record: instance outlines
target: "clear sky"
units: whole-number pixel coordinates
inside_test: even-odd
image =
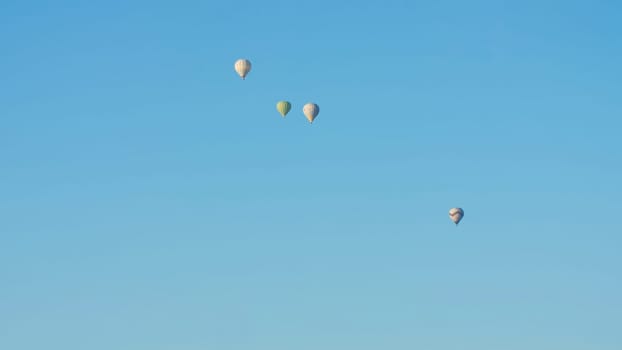
[[[622,192],[622,4],[616,1],[328,1],[283,2],[273,1],[4,1],[0,4],[0,348],[14,350],[318,350],[424,349],[429,350],[619,350],[622,346],[622,301],[620,203]],[[232,69],[236,58],[250,58],[254,68],[243,82]],[[301,112],[305,102],[316,102],[322,110],[312,125]],[[458,206],[466,211],[458,228],[448,218],[448,209]],[[283,119],[274,108],[278,100],[291,100],[292,111]]]

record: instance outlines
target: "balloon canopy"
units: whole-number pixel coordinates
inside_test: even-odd
[[[452,208],[451,210],[450,208],[449,215],[450,218],[457,226],[459,223],[462,219],[464,215],[464,212],[462,208]]]
[[[235,62],[234,67],[235,70],[242,79],[244,80],[247,75],[250,71],[252,66],[250,61],[246,59],[240,59]]]
[[[319,113],[319,107],[317,104],[311,103],[306,103],[303,108],[303,112],[305,116],[310,123],[312,123]]]
[[[287,101],[280,101],[276,104],[276,108],[279,113],[284,117],[288,114],[291,109],[291,103]]]

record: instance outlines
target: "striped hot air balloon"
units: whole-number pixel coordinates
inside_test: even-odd
[[[284,117],[288,114],[291,109],[291,103],[287,101],[280,101],[276,104],[276,108],[279,113]]]
[[[239,59],[235,62],[234,67],[235,71],[237,72],[240,77],[244,80],[247,75],[250,71],[252,66],[250,61],[246,59]]]
[[[462,219],[464,215],[464,212],[462,208],[451,208],[449,212],[449,215],[450,219],[455,223],[456,227]]]

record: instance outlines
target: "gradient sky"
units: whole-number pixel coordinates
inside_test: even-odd
[[[622,172],[622,4],[616,1],[340,1],[279,2],[275,1],[4,1],[0,5],[0,348],[14,350],[343,350],[414,349],[437,350],[619,350],[622,346],[622,264],[619,220]],[[251,60],[254,68],[244,82],[233,71],[233,63],[242,56]],[[322,110],[312,126],[303,118],[302,105],[314,101]],[[455,228],[446,213],[453,206],[464,207],[465,219]],[[277,100],[290,100],[293,108],[285,120],[275,110]]]

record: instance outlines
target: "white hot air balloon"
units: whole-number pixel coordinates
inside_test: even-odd
[[[319,113],[319,106],[316,104],[312,103],[308,103],[303,106],[303,112],[305,116],[310,123],[312,123]]]
[[[464,215],[464,212],[462,208],[451,208],[449,212],[449,216],[450,218],[456,225],[457,226],[462,219]]]
[[[235,62],[234,67],[235,70],[240,77],[244,80],[246,76],[250,71],[252,66],[250,61],[246,59],[240,59]]]

